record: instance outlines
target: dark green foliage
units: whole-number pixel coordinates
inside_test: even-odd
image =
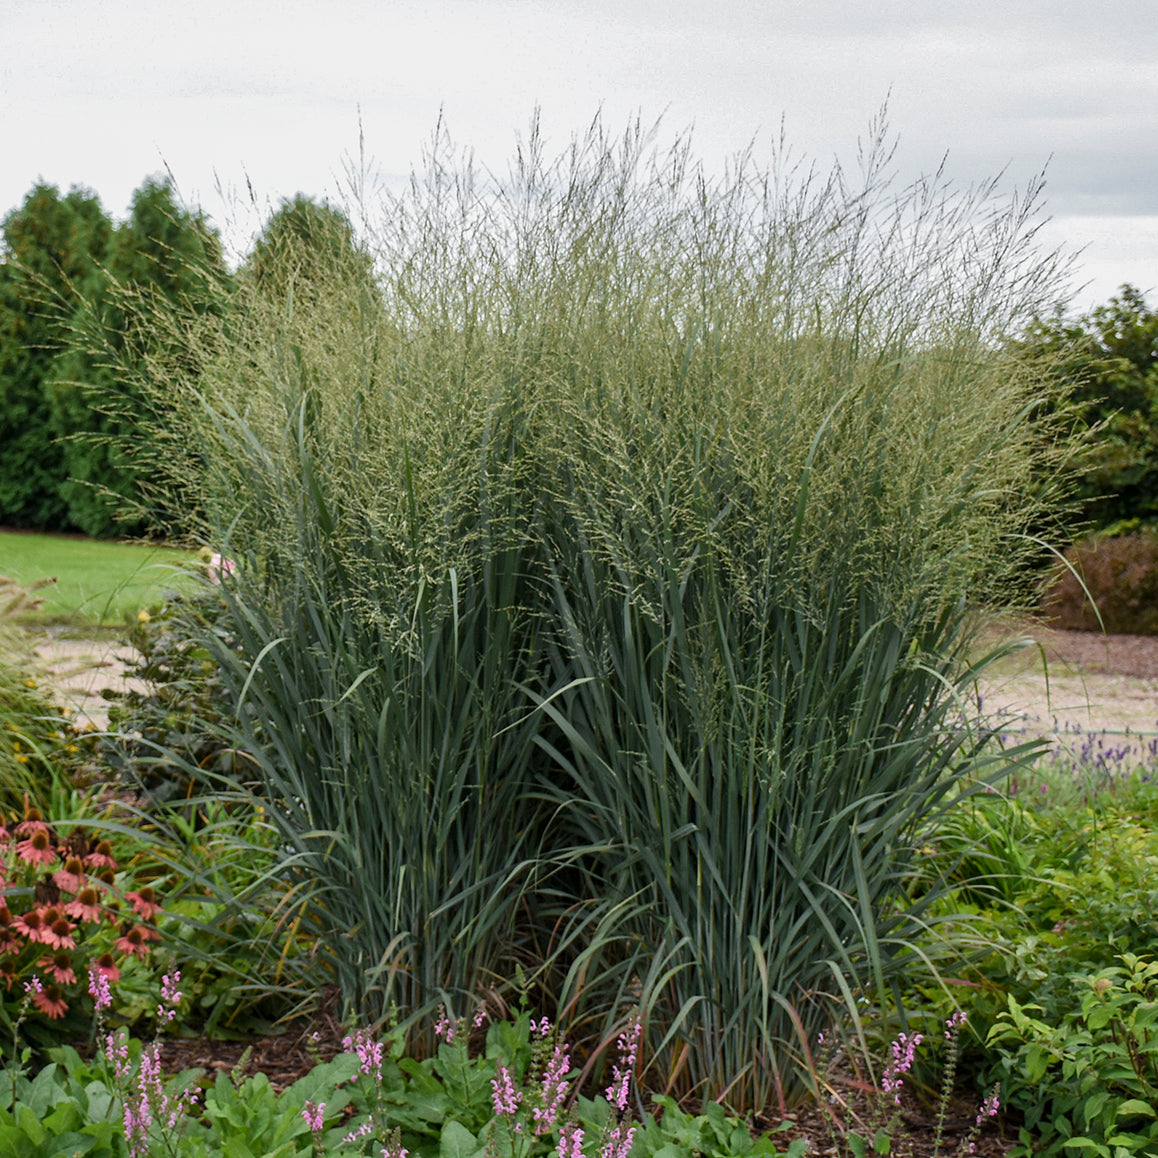
[[[1158,314],[1147,306],[1139,290],[1125,284],[1110,302],[1075,320],[1060,313],[1034,322],[1018,344],[1021,353],[1042,359],[1051,374],[1069,388],[1080,424],[1093,433],[1083,455],[1072,463],[1079,517],[1098,529],[1158,521]]]
[[[1158,635],[1158,530],[1150,528],[1131,534],[1114,536],[1100,535],[1079,542],[1064,553],[1067,566],[1058,565],[1042,600],[1042,608],[1053,626],[1067,630],[1153,635]]]
[[[195,313],[213,307],[225,272],[218,240],[201,215],[179,207],[169,183],[148,179],[134,195],[129,220],[115,228],[94,196],[76,188],[63,198],[55,188],[38,185],[4,223],[5,254],[0,269],[0,491],[0,524],[50,530],[77,529],[100,537],[134,534],[178,519],[161,496],[153,496],[152,507],[140,501],[138,486],[151,461],[148,431],[158,424],[143,394],[132,389],[129,369],[145,360],[166,331],[156,320],[166,312]]]
[[[0,524],[51,530],[68,526],[68,503],[60,489],[67,470],[65,449],[57,440],[58,429],[46,383],[58,358],[67,350],[69,338],[64,304],[99,294],[105,279],[100,267],[106,256],[113,228],[95,196],[76,187],[64,198],[53,186],[37,185],[21,207],[4,218],[4,259],[0,266],[0,448]]]
[[[135,388],[129,369],[145,365],[166,331],[155,323],[157,316],[193,314],[220,308],[225,271],[219,241],[201,214],[188,211],[177,202],[170,183],[149,179],[134,194],[129,219],[114,231],[108,248],[105,283],[78,302],[70,321],[70,347],[55,361],[46,384],[57,435],[63,442],[66,476],[60,485],[71,525],[95,536],[128,535],[156,529],[180,530],[181,517],[163,493],[140,494],[142,482],[158,452],[151,433],[165,426],[159,403]]]
[[[251,277],[260,291],[273,297],[284,297],[292,285],[295,296],[323,291],[328,278],[339,276],[362,282],[370,289],[372,264],[369,254],[358,242],[349,219],[343,211],[299,193],[291,199],[286,199],[270,217],[255,244],[253,252],[243,267],[243,276]]]

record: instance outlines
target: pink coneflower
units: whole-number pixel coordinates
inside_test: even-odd
[[[56,860],[56,853],[52,846],[50,837],[46,828],[36,829],[27,839],[19,842],[16,847],[17,855],[28,863],[49,865]]]
[[[116,983],[122,974],[111,953],[106,953],[99,956],[89,968],[112,983]]]
[[[116,869],[116,862],[112,856],[112,845],[106,840],[102,840],[97,844],[96,849],[88,854],[84,859],[85,865],[90,868],[99,868]]]
[[[65,952],[57,952],[51,956],[40,959],[37,964],[37,968],[52,976],[62,985],[76,984],[76,977],[69,954]]]
[[[79,892],[85,883],[84,866],[82,860],[75,855],[69,857],[66,861],[63,869],[56,871],[53,875],[52,880],[61,890],[73,893]]]
[[[130,892],[125,895],[125,899],[131,903],[134,910],[140,917],[146,920],[150,919],[155,915],[162,912],[162,908],[156,901],[156,896],[152,887],[144,886],[137,892]]]
[[[62,990],[55,984],[50,984],[32,993],[32,1001],[39,1010],[51,1019],[57,1019],[63,1017],[67,1011],[68,1005],[64,999]]]
[[[131,928],[114,943],[114,948],[128,956],[135,955],[145,959],[150,951],[147,941],[151,939],[159,939],[159,934],[142,925],[138,925]]]
[[[92,923],[99,922],[102,916],[98,891],[92,886],[86,886],[80,890],[76,898],[64,906],[65,913],[74,918]]]
[[[47,944],[51,943],[46,938],[47,929],[42,911],[34,908],[22,915],[16,915],[12,920],[11,927],[32,942]]]
[[[72,935],[75,926],[57,906],[51,906],[42,913],[45,926],[43,939],[45,943],[56,949],[70,949],[75,948],[75,940]]]
[[[43,819],[42,814],[36,808],[28,808],[24,820],[13,830],[17,836],[30,836],[39,831],[48,832],[48,825]]]

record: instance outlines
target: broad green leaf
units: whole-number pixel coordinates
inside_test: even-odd
[[[1119,1120],[1125,1117],[1145,1116],[1158,1117],[1158,1112],[1152,1104],[1135,1098],[1121,1102],[1116,1109],[1116,1119]]]
[[[472,1158],[482,1150],[476,1136],[459,1123],[454,1120],[446,1123],[441,1132],[439,1151],[440,1158]]]

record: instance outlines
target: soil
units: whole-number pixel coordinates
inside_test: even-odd
[[[1144,738],[1146,733],[1158,736],[1158,638],[1059,631],[1029,622],[1019,633],[1032,643],[988,672],[980,689],[984,711],[1002,715],[1013,729],[1060,735],[1077,730]],[[216,1073],[265,1074],[280,1091],[308,1072],[317,1061],[329,1059],[340,1050],[342,1030],[328,1011],[307,1022],[295,1022],[279,1035],[257,1036],[246,1042],[171,1038],[162,1043],[162,1062],[168,1073],[194,1068],[206,1071],[204,1081],[212,1081]],[[36,644],[42,664],[80,720],[101,727],[105,720],[101,690],[123,685],[127,648],[113,640],[45,639]],[[797,1136],[809,1140],[809,1155],[837,1155],[822,1113],[813,1105],[790,1115],[791,1128],[776,1138],[781,1151]],[[935,1122],[927,1107],[907,1095],[900,1112],[911,1145],[892,1152],[928,1158],[934,1154]],[[977,1106],[953,1102],[945,1122],[942,1152],[954,1156],[964,1146],[976,1119]],[[997,1120],[987,1120],[973,1152],[983,1158],[1003,1157],[1014,1145],[1016,1128],[1005,1122],[1007,1137],[1000,1133]],[[772,1129],[778,1116],[757,1125]]]
[[[1077,733],[1094,733],[1112,738],[1115,744],[1128,743],[1140,749],[1145,742],[1158,736],[1158,637],[1060,631],[1030,623],[1019,633],[1029,644],[996,664],[980,681],[983,711],[1005,718],[1009,730],[1058,736],[1063,741]]]

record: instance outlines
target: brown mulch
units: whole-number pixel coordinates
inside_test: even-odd
[[[921,1103],[910,1093],[904,1093],[899,1111],[900,1120],[894,1135],[891,1154],[900,1158],[932,1158],[937,1153],[935,1110]],[[839,1134],[834,1145],[833,1134],[823,1112],[815,1104],[790,1113],[791,1128],[775,1136],[778,1148],[785,1151],[792,1140],[803,1137],[808,1143],[807,1158],[837,1158],[848,1151],[839,1147]],[[943,1124],[940,1151],[941,1158],[954,1158],[966,1149],[976,1122],[979,1105],[955,1097],[948,1106]],[[987,1119],[975,1140],[974,1158],[1003,1158],[1016,1143],[1017,1129],[1011,1125],[1007,1126],[1008,1136],[1002,1133],[999,1119]],[[865,1106],[861,1106],[862,1122],[866,1120]],[[859,1127],[853,1121],[849,1128],[855,1133]],[[869,1130],[860,1127],[866,1135]]]
[[[201,1084],[210,1084],[220,1072],[242,1080],[264,1073],[279,1094],[306,1074],[318,1063],[330,1060],[340,1052],[344,1031],[328,1010],[313,1019],[293,1022],[284,1033],[273,1035],[255,1035],[247,1040],[235,1041],[206,1038],[161,1038],[161,1060],[163,1071],[171,1074],[190,1069],[202,1069],[207,1073]]]

